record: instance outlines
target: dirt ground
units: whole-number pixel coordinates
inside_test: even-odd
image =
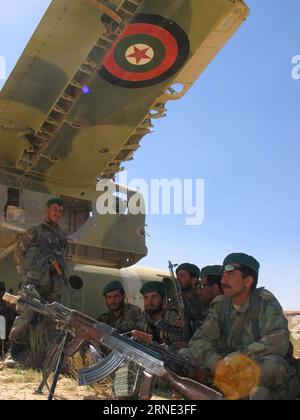
[[[3,368],[3,365],[0,361],[0,400],[47,400],[48,394],[46,389],[44,395],[36,395],[35,391],[38,387],[41,381],[41,373],[32,370],[14,369]],[[61,376],[59,380],[54,399],[57,400],[100,400],[107,399],[110,392],[109,387],[105,384],[103,384],[103,393],[99,395],[92,387],[79,387],[74,379],[69,377]]]
[[[48,392],[46,388],[43,395],[37,395],[35,392],[41,381],[41,373],[31,369],[26,369],[18,368],[14,369],[4,368],[3,363],[0,358],[0,400],[47,400],[48,396]],[[93,384],[92,386],[79,387],[76,380],[72,376],[67,376],[61,375],[59,379],[55,394],[53,400],[112,400],[112,383],[111,379],[106,379],[100,383]],[[169,399],[167,392],[161,392],[152,397],[153,400],[160,400]],[[49,382],[51,386],[51,377]]]

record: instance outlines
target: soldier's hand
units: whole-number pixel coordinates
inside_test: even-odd
[[[179,327],[178,328],[182,327],[183,328],[184,326],[184,322],[180,319],[175,319],[169,324],[172,325],[175,327]]]
[[[231,353],[228,355],[223,359],[225,363],[226,366],[229,366],[234,369],[237,369],[244,366],[245,361],[240,352],[233,352],[235,353]]]

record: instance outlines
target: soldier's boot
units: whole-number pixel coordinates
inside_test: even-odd
[[[13,369],[14,367],[15,369],[18,363],[18,356],[20,353],[23,347],[24,346],[14,342],[11,342],[10,345],[8,352],[3,364],[4,367]]]

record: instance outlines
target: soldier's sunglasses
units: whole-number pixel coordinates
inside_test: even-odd
[[[232,264],[228,264],[222,267],[222,273],[237,271],[245,272],[244,271],[243,267],[238,267]]]

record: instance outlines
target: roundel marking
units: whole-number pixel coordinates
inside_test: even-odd
[[[153,49],[149,46],[145,44],[132,44],[127,50],[125,54],[127,61],[131,64],[139,66],[147,64],[152,61],[153,57],[154,57],[154,53]]]
[[[103,65],[99,72],[102,78],[113,84],[129,88],[138,88],[151,86],[163,82],[176,73],[183,65],[189,56],[190,46],[188,38],[184,31],[174,22],[161,17],[157,15],[138,15],[134,21],[128,26],[118,39],[116,43],[108,53],[104,60]]]
[[[138,35],[133,34],[119,41],[118,45],[115,48],[111,65],[114,66],[114,60],[118,68],[114,71],[118,72],[124,76],[126,72],[133,73],[145,73],[159,66],[164,60],[166,53],[166,49],[162,41],[152,36],[142,34]],[[130,50],[133,54],[127,54]]]

